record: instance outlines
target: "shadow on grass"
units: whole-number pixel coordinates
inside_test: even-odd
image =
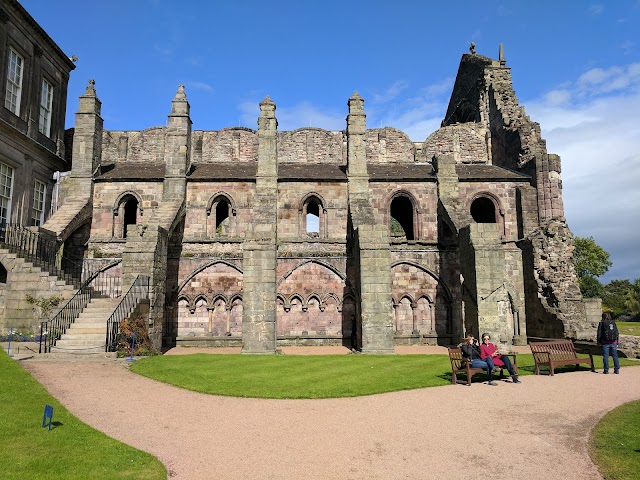
[[[590,367],[578,366],[578,368],[571,366],[563,366],[554,368],[554,376],[559,374],[575,372],[576,371],[591,371]],[[518,376],[529,376],[535,374],[535,367],[530,365],[525,365],[521,366],[518,366]],[[483,373],[479,373],[473,376],[472,383],[481,383],[487,381],[487,375]],[[446,373],[435,376],[451,383],[453,376],[451,372]],[[546,369],[541,369],[540,374],[542,376],[550,376],[550,370]],[[464,374],[458,374],[458,381],[462,380],[466,381],[466,375]],[[500,379],[500,375],[496,375],[494,379]],[[506,373],[502,378],[509,378]]]

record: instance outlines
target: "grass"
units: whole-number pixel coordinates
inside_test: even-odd
[[[620,334],[629,335],[640,336],[640,322],[616,322],[618,329]]]
[[[446,385],[451,383],[451,366],[447,355],[394,355],[384,356],[362,355],[296,356],[271,356],[195,354],[179,356],[156,356],[137,361],[131,366],[131,370],[141,375],[163,382],[198,392],[228,396],[281,399],[310,399],[360,396],[404,390]],[[533,374],[534,364],[532,355],[522,354],[517,357],[520,376]],[[594,362],[597,368],[602,368],[602,357],[596,355]],[[557,373],[574,370],[574,366],[556,368]],[[621,358],[621,365],[636,365],[639,363]],[[473,381],[483,381],[482,375],[477,375]]]
[[[58,402],[27,372],[15,361],[9,358],[5,351],[0,348],[0,475],[4,480],[23,479],[37,480],[74,479],[112,479],[141,480],[166,479],[166,469],[155,457],[113,439],[91,428],[72,415]],[[53,423],[51,431],[41,427],[45,404],[53,406]]]
[[[605,415],[593,430],[590,447],[591,455],[594,461],[598,466],[605,480],[634,480],[639,478],[640,466],[640,401],[634,401],[618,407]]]

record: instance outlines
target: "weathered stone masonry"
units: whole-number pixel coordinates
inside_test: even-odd
[[[77,227],[90,221],[86,257],[122,257],[123,289],[140,273],[151,276],[150,325],[155,344],[241,345],[244,353],[273,354],[281,344],[345,344],[369,353],[391,353],[397,343],[452,344],[466,333],[489,332],[506,347],[525,342],[528,336],[564,336],[589,339],[594,333],[580,296],[571,258],[573,239],[563,216],[559,157],[547,153],[538,125],[527,117],[516,98],[504,59],[494,60],[473,53],[463,55],[449,105],[441,128],[415,143],[395,128],[366,129],[365,100],[356,93],[349,99],[345,130],[332,132],[310,127],[288,132],[277,131],[276,104],[267,97],[261,102],[257,131],[240,127],[211,132],[192,130],[186,93],[180,86],[172,104],[167,126],[132,132],[103,131],[99,102],[92,83],[82,97],[73,138],[73,168],[64,205],[47,224],[64,241]]]

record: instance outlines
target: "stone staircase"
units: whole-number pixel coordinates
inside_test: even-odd
[[[0,249],[0,255],[5,268],[11,272],[11,288],[3,290],[3,303],[2,308],[5,318],[10,317],[15,326],[29,325],[34,323],[34,315],[33,306],[27,299],[28,294],[32,297],[57,296],[61,298],[60,305],[73,296],[76,291],[76,287],[69,284],[21,257],[20,257],[6,249]]]
[[[90,302],[71,326],[66,331],[51,349],[51,353],[84,354],[104,354],[105,350],[105,343],[107,328],[107,321],[118,304],[118,299],[104,298],[92,298]]]
[[[60,238],[65,239],[69,233],[74,231],[84,219],[91,215],[92,206],[88,198],[80,197],[69,197],[64,203],[44,224],[42,228],[51,232]]]

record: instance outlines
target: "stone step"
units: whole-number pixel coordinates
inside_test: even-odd
[[[76,322],[85,323],[87,322],[107,320],[111,315],[113,311],[113,308],[102,310],[85,309],[76,319]]]
[[[72,356],[79,355],[92,355],[105,354],[105,348],[104,341],[102,345],[77,345],[67,344],[59,345],[57,344],[51,347],[51,353],[58,355],[68,355]],[[58,344],[60,341],[58,339]]]
[[[91,309],[89,310],[85,309],[79,316],[77,320],[82,321],[86,319],[96,319],[103,318],[106,320],[112,313],[114,309],[112,308],[105,309]]]
[[[61,336],[61,340],[66,340],[87,341],[93,343],[99,342],[104,340],[105,333],[66,333]],[[72,332],[72,329],[67,329],[67,332]]]
[[[98,325],[93,327],[89,326],[76,327],[75,325],[67,329],[65,335],[88,335],[90,334],[95,335],[100,334],[103,338],[106,334],[106,324],[102,325]]]
[[[98,348],[65,350],[53,346],[50,353],[42,354],[35,354],[32,358],[41,361],[63,361],[73,359],[77,359],[80,357],[87,360],[98,360],[106,358],[114,359],[118,357],[116,352],[104,352],[104,346]]]
[[[85,321],[75,322],[68,328],[76,328],[76,327],[85,329],[88,328],[99,328],[106,329],[107,319],[92,319]]]

